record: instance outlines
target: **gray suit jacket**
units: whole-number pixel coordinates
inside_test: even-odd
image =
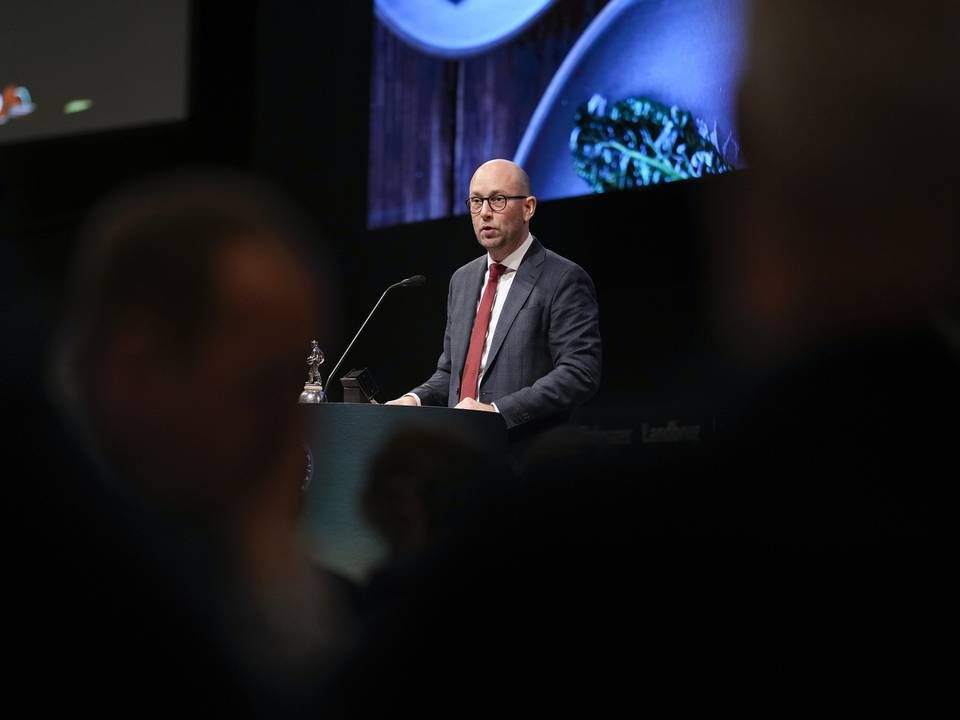
[[[593,281],[580,266],[546,249],[535,238],[522,261],[504,304],[492,340],[477,400],[486,403],[495,402],[508,428],[536,421],[564,420],[573,408],[591,397],[599,386],[601,367],[601,345],[598,305]],[[415,390],[423,405],[454,406],[459,402],[460,381],[487,263],[485,255],[457,269],[450,281],[443,349],[434,375]]]

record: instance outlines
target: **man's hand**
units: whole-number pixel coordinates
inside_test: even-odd
[[[418,406],[417,402],[411,395],[405,395],[400,397],[386,402],[385,405],[393,405]]]
[[[462,409],[475,410],[489,412],[496,412],[496,409],[490,404],[481,403],[474,399],[468,397],[460,401],[455,407],[457,409]]]

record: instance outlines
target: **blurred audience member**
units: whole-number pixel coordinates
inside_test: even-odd
[[[748,381],[732,385],[740,395],[731,406],[727,456],[717,462],[716,477],[735,478],[719,507],[730,517],[730,528],[802,553],[788,568],[800,593],[777,600],[783,615],[769,631],[796,677],[784,690],[808,687],[804,703],[843,703],[863,711],[931,707],[944,699],[944,671],[936,659],[936,639],[949,617],[940,580],[953,533],[956,413],[960,410],[960,346],[956,343],[960,302],[960,230],[958,223],[958,148],[943,139],[960,121],[960,98],[953,89],[960,64],[953,37],[960,6],[947,0],[914,3],[759,0],[753,3],[750,40],[739,98],[741,136],[751,164],[734,231],[718,252],[718,296],[722,331],[732,358]]]
[[[67,610],[76,599],[86,616],[38,617],[44,664],[80,668],[75,678],[68,673],[46,677],[52,695],[73,693],[95,674],[110,685],[83,687],[109,706],[140,695],[141,702],[181,705],[194,693],[241,714],[270,714],[294,708],[308,695],[315,676],[343,647],[339,609],[313,569],[297,526],[305,467],[304,435],[296,397],[303,383],[303,361],[310,338],[322,333],[315,320],[332,312],[316,273],[325,269],[311,252],[302,220],[275,192],[247,177],[200,171],[150,180],[113,196],[94,211],[82,235],[62,331],[53,362],[55,383],[72,429],[94,461],[103,484],[88,505],[93,517],[78,530],[96,537],[90,557],[74,558],[106,575],[80,578],[64,590]]]
[[[742,416],[733,424],[740,442],[758,453],[757,491],[779,505],[767,518],[767,531],[866,539],[891,534],[923,535],[947,530],[945,468],[956,467],[951,428],[960,405],[960,348],[957,344],[960,273],[957,170],[960,150],[943,138],[960,122],[960,97],[951,89],[960,66],[951,29],[960,17],[960,5],[944,0],[907,4],[886,0],[866,5],[846,2],[774,0],[754,3],[750,44],[740,94],[740,125],[751,166],[733,243],[722,243],[718,284],[723,332],[736,362],[760,379],[741,399]]]
[[[382,538],[388,549],[388,563],[401,563],[404,558],[417,555],[434,546],[447,533],[452,516],[461,513],[464,493],[483,481],[485,472],[502,474],[508,472],[505,460],[486,459],[478,446],[448,431],[415,426],[397,431],[380,450],[372,462],[368,481],[363,491],[362,501],[366,519]]]
[[[414,425],[393,433],[371,462],[368,481],[362,492],[363,512],[369,524],[385,543],[387,558],[371,575],[364,592],[364,613],[369,621],[374,621],[399,600],[410,600],[404,595],[409,586],[410,574],[419,572],[421,563],[453,538],[458,524],[477,510],[473,503],[486,492],[486,485],[513,477],[507,458],[488,455],[475,443],[450,430]]]

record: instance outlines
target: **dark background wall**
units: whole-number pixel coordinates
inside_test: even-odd
[[[381,401],[406,391],[431,373],[441,347],[447,282],[453,270],[480,254],[467,216],[366,230],[367,192],[405,192],[380,178],[367,178],[370,93],[370,44],[374,25],[372,8],[365,3],[308,4],[285,0],[242,0],[226,7],[202,0],[194,5],[190,120],[184,123],[0,147],[0,208],[4,238],[4,341],[8,364],[28,363],[41,355],[50,322],[57,314],[77,226],[90,205],[107,191],[139,175],[185,164],[220,164],[249,169],[275,182],[299,201],[313,218],[340,271],[342,302],[333,336],[317,338],[329,358],[328,371],[385,287],[409,275],[424,273],[429,279],[424,289],[398,290],[385,303],[341,369],[370,367],[381,388]],[[709,211],[742,182],[742,172],[703,181],[680,183],[643,190],[540,203],[532,229],[547,246],[579,262],[594,277],[600,298],[605,349],[603,388],[584,414],[587,421],[612,427],[637,425],[646,419],[709,414],[715,389],[709,265],[717,221]],[[469,179],[450,175],[453,189]],[[334,381],[330,393],[337,399],[341,388]]]

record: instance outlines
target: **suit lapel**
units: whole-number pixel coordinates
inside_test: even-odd
[[[535,238],[520,264],[499,317],[490,347],[484,372],[486,378],[506,336],[520,311],[533,289],[542,271],[542,266],[545,256],[543,248]]]

